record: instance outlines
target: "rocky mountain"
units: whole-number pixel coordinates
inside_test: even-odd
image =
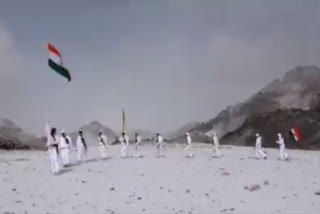
[[[28,150],[32,149],[41,150],[45,150],[46,148],[45,138],[38,138],[34,136],[25,133],[22,129],[18,127],[11,121],[7,119],[4,119],[0,121],[0,149],[12,150],[13,149],[23,149]]]
[[[75,143],[78,134],[78,130],[82,130],[84,134],[84,136],[89,146],[90,145],[95,145],[98,134],[101,131],[103,131],[106,136],[108,137],[109,143],[110,143],[114,142],[117,135],[113,130],[105,126],[99,122],[97,121],[93,121],[88,124],[81,127],[77,130],[71,133],[70,132],[70,136]]]
[[[243,125],[247,118],[251,118],[257,115],[265,113],[277,111],[279,109],[287,110],[294,109],[309,110],[318,102],[320,89],[320,69],[314,66],[298,66],[285,74],[283,78],[275,80],[248,99],[247,101],[228,107],[219,113],[216,117],[205,122],[194,128],[189,130],[192,133],[196,133],[198,137],[194,141],[209,141],[210,139],[207,135],[211,134],[213,129],[217,132],[218,136],[223,137],[228,133],[236,130]]]

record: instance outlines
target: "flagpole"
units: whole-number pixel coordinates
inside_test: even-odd
[[[124,123],[126,123],[125,112],[123,107],[122,112],[122,133],[124,133],[126,128],[126,124]]]

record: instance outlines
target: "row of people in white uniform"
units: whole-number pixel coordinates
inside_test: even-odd
[[[258,133],[256,134],[255,151],[255,157],[258,159],[262,158],[267,160],[267,156],[266,152],[262,149],[262,136]],[[276,142],[279,146],[279,154],[280,160],[289,160],[289,156],[287,152],[286,151],[285,145],[285,141],[281,133],[277,133],[278,138]],[[216,133],[214,132],[212,136],[213,147],[212,156],[215,157],[220,157],[223,155],[222,154],[219,149],[219,139]],[[192,140],[190,134],[187,132],[185,135],[186,141],[186,145],[185,149],[187,153],[188,157],[193,157],[194,155],[192,151]]]
[[[267,155],[265,151],[262,148],[262,136],[258,133],[256,134],[255,151],[255,156],[257,159],[264,158],[262,159],[267,159]],[[277,133],[278,138],[276,142],[279,146],[279,154],[280,160],[289,160],[289,156],[287,152],[286,151],[285,145],[285,141],[281,133]],[[214,132],[212,136],[213,149],[212,154],[213,157],[220,157],[223,155],[222,154],[219,149],[219,139],[216,133]],[[185,135],[186,141],[186,145],[185,149],[187,153],[188,157],[193,157],[194,155],[192,151],[192,140],[190,134],[187,132]]]
[[[49,124],[46,125],[47,142],[48,152],[50,161],[51,169],[54,174],[58,173],[62,167],[60,166],[60,162],[62,162],[62,166],[65,167],[69,165],[70,165],[70,161],[69,154],[73,147],[72,139],[68,136],[66,134],[64,130],[62,130],[60,136],[57,133],[57,132],[56,128],[51,128]],[[82,131],[79,131],[79,132],[76,143],[77,151],[77,157],[78,161],[80,161],[83,154],[85,154],[87,150],[87,145],[83,136],[83,135]]]
[[[66,135],[65,131],[61,131],[61,137],[57,136],[56,128],[51,128],[47,138],[48,140],[47,142],[52,172],[57,174],[60,170],[59,157],[60,155],[64,167],[70,165],[69,155],[70,151],[73,147],[72,141],[70,137]],[[76,141],[77,159],[80,163],[85,155],[86,156],[88,149],[86,142],[83,136],[83,132],[80,130]],[[106,152],[106,147],[108,143],[108,139],[106,135],[105,136],[101,130],[98,135],[97,141],[100,154],[103,159],[107,157]],[[119,139],[121,146],[121,157],[124,158],[128,157],[129,138],[124,132]],[[163,149],[164,145],[164,139],[158,132],[156,135],[156,143],[157,153],[158,157],[163,157],[164,155]],[[213,155],[216,157],[220,157],[221,153],[219,150],[219,139],[215,132],[212,137],[213,141]],[[192,151],[192,140],[190,134],[186,132],[186,145],[185,149],[189,157],[193,157],[195,155]],[[135,149],[136,157],[142,157],[140,150],[141,137],[137,132],[135,135]]]
[[[255,151],[255,155],[257,159],[261,158],[266,159],[268,154],[262,149],[262,136],[258,133],[256,134]],[[278,133],[278,138],[276,142],[279,146],[279,155],[281,160],[288,160],[289,156],[285,148],[285,142],[283,137],[281,133]],[[121,157],[124,158],[128,156],[127,152],[129,144],[129,137],[123,132],[120,138],[121,148]],[[219,139],[215,131],[212,136],[213,148],[212,152],[212,156],[217,157],[221,157],[222,155],[219,148]],[[107,137],[100,132],[98,139],[102,159],[106,157],[106,151],[105,147],[107,142]],[[163,151],[164,141],[162,136],[157,132],[156,139],[156,143],[157,153],[159,157],[163,157],[164,155]],[[192,139],[188,131],[185,135],[185,139],[186,145],[185,150],[189,158],[194,156],[192,149]],[[141,157],[140,149],[141,137],[136,132],[135,137],[135,147],[136,157]],[[81,146],[81,143],[76,143]]]
[[[47,143],[52,173],[57,174],[60,170],[60,157],[63,166],[68,166],[70,163],[69,155],[70,151],[73,147],[72,141],[70,137],[66,135],[65,131],[62,130],[60,136],[58,136],[56,128],[52,128],[47,124]],[[82,162],[83,156],[86,156],[88,149],[85,139],[83,136],[83,132],[80,130],[76,141],[77,159],[78,162]],[[106,135],[105,136],[101,130],[98,135],[97,141],[100,154],[103,159],[107,157],[106,151],[106,147],[108,143],[108,139]],[[256,136],[255,151],[255,155],[257,159],[261,158],[266,159],[267,155],[262,148],[262,137],[257,132]],[[124,158],[128,157],[129,137],[124,133],[122,133],[119,139],[121,146],[121,157]],[[277,142],[275,143],[279,144],[280,152],[280,160],[288,160],[289,157],[285,150],[285,144],[284,139],[279,132]],[[219,149],[219,139],[215,131],[212,136],[213,148],[212,152],[212,156],[217,157],[223,156]],[[194,154],[192,150],[192,139],[188,131],[185,135],[185,139],[186,145],[185,150],[188,157],[192,158]],[[160,158],[164,156],[163,150],[164,142],[163,138],[158,132],[156,136],[156,142],[157,154]],[[141,157],[140,147],[141,139],[140,135],[137,132],[135,135],[135,149],[136,157]]]
[[[124,158],[128,157],[128,154],[129,138],[125,133],[122,133],[120,138],[119,139],[119,140],[121,144],[121,157]],[[164,156],[163,149],[163,145],[164,141],[162,136],[158,133],[156,135],[156,141],[157,155],[161,157]],[[140,145],[142,140],[141,136],[137,133],[135,135],[135,149],[136,157],[142,157],[140,150]]]
[[[214,132],[212,136],[213,147],[212,154],[213,157],[221,157],[222,155],[222,154],[219,149],[219,139],[216,133]],[[192,151],[192,139],[190,135],[191,134],[187,132],[185,135],[185,139],[186,145],[185,150],[187,154],[188,157],[192,158],[194,155],[194,153]]]
[[[64,130],[62,130],[60,136],[57,133],[56,128],[51,128],[47,122],[46,128],[47,140],[47,144],[50,162],[52,173],[57,174],[60,170],[62,168],[60,162],[61,162],[63,167],[67,167],[70,163],[69,155],[71,150],[74,148],[71,138],[67,136]],[[86,158],[88,147],[82,131],[80,130],[77,137],[76,141],[77,161],[81,162],[84,157]],[[108,140],[107,136],[100,130],[97,140],[101,158],[104,159],[107,157],[106,151],[106,147],[108,144]],[[124,158],[128,156],[127,152],[129,144],[129,137],[123,132],[120,138],[121,148],[121,157]],[[135,147],[136,157],[141,157],[140,149],[139,146],[141,142],[141,137],[136,132],[135,137]],[[163,141],[162,137],[158,133],[157,138],[159,143],[157,147],[162,148],[162,145],[160,145]]]
[[[258,133],[256,134],[255,151],[255,155],[257,159],[264,158],[262,159],[267,159],[267,155],[265,151],[263,151],[262,146],[262,136]],[[280,160],[289,160],[289,156],[287,152],[286,151],[285,145],[285,141],[281,133],[279,133],[277,134],[278,138],[276,141],[276,142],[279,146],[279,154]]]

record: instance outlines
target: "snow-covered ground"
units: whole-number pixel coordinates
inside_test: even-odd
[[[177,145],[166,148],[166,158],[155,158],[155,147],[146,145],[141,148],[145,158],[119,158],[120,146],[108,146],[108,153],[110,158],[106,160],[95,159],[100,156],[97,148],[91,146],[87,163],[72,166],[59,175],[54,176],[50,173],[48,160],[46,152],[30,151],[0,151],[0,212],[31,213],[95,213],[99,212],[112,213],[320,213],[320,196],[314,193],[320,191],[320,152],[288,150],[291,160],[287,162],[278,161],[278,149],[267,149],[269,160],[253,160],[254,153],[253,148],[222,146],[223,158],[211,158],[211,148],[206,145],[198,144],[194,149],[197,155],[192,159],[186,157],[182,146]]]

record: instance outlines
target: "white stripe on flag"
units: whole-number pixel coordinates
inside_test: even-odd
[[[57,64],[61,66],[62,66],[62,61],[61,57],[58,56],[51,52],[49,52],[49,58]]]

